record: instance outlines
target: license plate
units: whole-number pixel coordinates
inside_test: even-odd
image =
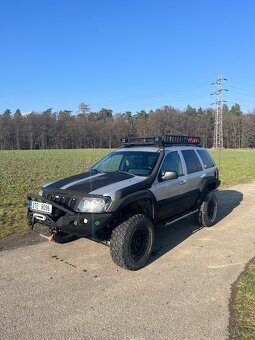
[[[51,214],[52,212],[52,205],[47,203],[39,202],[30,200],[29,207],[32,210],[34,210],[46,213],[47,214]]]

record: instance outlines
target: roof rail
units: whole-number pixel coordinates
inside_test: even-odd
[[[201,143],[201,138],[196,136],[171,135],[167,135],[160,137],[161,136],[147,137],[125,137],[121,138],[121,142],[123,147],[142,146],[162,146],[162,147],[178,145],[195,146],[199,146]]]

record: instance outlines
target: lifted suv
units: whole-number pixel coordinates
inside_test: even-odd
[[[145,265],[153,249],[154,237],[154,227],[159,224],[173,222],[195,213],[199,225],[207,227],[214,223],[217,212],[217,200],[213,191],[220,185],[219,174],[217,167],[206,149],[200,147],[200,138],[196,137],[167,135],[163,137],[134,138],[122,138],[123,147],[109,154],[95,165],[87,172],[53,182],[42,186],[38,195],[28,195],[29,202],[28,217],[31,229],[36,222],[48,227],[54,240],[60,243],[64,243],[70,235],[83,236],[93,236],[103,235],[105,240],[110,241],[110,251],[113,261],[118,265],[130,270],[137,270]]]

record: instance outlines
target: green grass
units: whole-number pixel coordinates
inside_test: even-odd
[[[255,150],[251,149],[237,149],[233,150],[211,150],[211,153],[220,170],[220,176],[222,181],[221,188],[225,188],[241,183],[246,183],[251,181],[255,179]]]
[[[251,340],[255,339],[255,259],[254,259],[249,265],[247,269],[243,275],[239,278],[237,285],[237,293],[235,297],[234,316],[234,326],[231,332],[231,339],[242,339]]]
[[[95,149],[82,150],[48,150],[32,151],[28,150],[24,151],[0,151],[0,238],[3,238],[13,233],[25,234],[29,230],[27,226],[26,214],[28,203],[26,196],[29,193],[37,193],[42,184],[79,173],[84,171],[109,152],[109,150]]]

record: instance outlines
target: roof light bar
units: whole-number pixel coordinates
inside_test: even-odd
[[[125,138],[121,138],[121,143],[124,145],[159,145],[161,140],[161,137],[123,137]]]
[[[121,142],[124,147],[137,146],[147,146],[151,145],[160,146],[183,145],[200,145],[201,141],[200,137],[193,136],[171,135],[166,135],[161,137],[157,136],[153,137],[125,137],[121,138]]]
[[[190,136],[172,135],[166,135],[163,137],[163,141],[168,144],[172,144],[197,145],[201,143],[201,141],[200,137]]]

